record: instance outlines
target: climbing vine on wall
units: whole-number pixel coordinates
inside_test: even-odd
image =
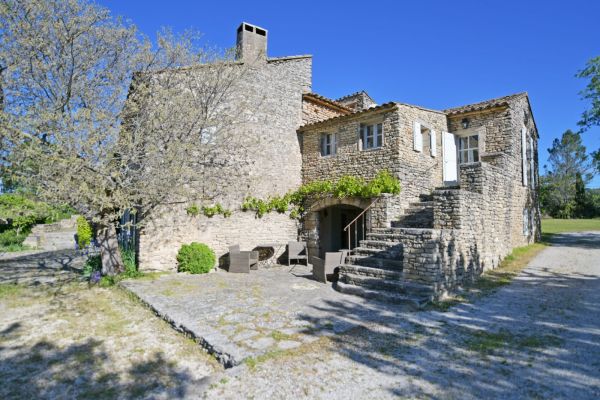
[[[354,176],[343,176],[337,182],[327,181],[316,181],[303,185],[295,191],[287,193],[283,196],[276,196],[265,199],[261,199],[253,197],[247,197],[241,207],[242,211],[254,211],[257,217],[261,218],[266,214],[275,211],[279,213],[290,211],[290,217],[294,219],[301,218],[305,210],[304,206],[307,199],[317,200],[328,197],[345,198],[350,197],[373,198],[385,193],[394,194],[399,194],[401,189],[400,181],[385,170],[381,170],[370,182]]]

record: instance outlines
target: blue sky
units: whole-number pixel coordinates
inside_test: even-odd
[[[513,1],[345,1],[341,2],[317,1],[213,1],[99,0],[98,3],[131,20],[146,34],[152,35],[164,25],[176,31],[193,28],[203,33],[205,42],[224,48],[235,45],[235,30],[242,20],[269,30],[268,56],[313,54],[313,91],[333,99],[360,90],[366,90],[377,102],[398,101],[436,109],[444,109],[523,91],[528,91],[540,135],[540,164],[545,163],[552,140],[567,129],[576,129],[578,118],[587,105],[577,95],[586,83],[574,76],[591,57],[600,55],[599,1]],[[590,151],[600,148],[600,126],[583,134],[584,142]],[[600,187],[600,177],[596,177],[589,186]]]

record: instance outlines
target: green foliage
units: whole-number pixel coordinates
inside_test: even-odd
[[[546,173],[540,178],[540,203],[543,214],[557,218],[570,218],[593,217],[598,211],[593,206],[593,201],[585,188],[586,183],[590,181],[593,175],[593,167],[582,141],[580,134],[568,130],[563,133],[562,138],[553,140],[552,148],[548,149],[549,155],[549,168],[546,168]]]
[[[304,204],[310,198],[315,199],[329,197],[344,198],[351,197],[372,198],[380,196],[385,193],[394,194],[399,194],[401,189],[400,181],[386,170],[381,170],[370,182],[365,182],[364,179],[352,176],[343,176],[337,182],[325,181],[314,181],[307,184],[303,185],[295,191],[287,194],[281,197],[277,196],[264,200],[253,197],[247,197],[240,208],[244,211],[254,211],[259,218],[272,211],[283,213],[290,211],[290,218],[296,219],[301,218],[304,211]]]
[[[82,215],[77,218],[77,243],[79,248],[82,249],[90,245],[93,233],[92,228],[88,222]]]
[[[19,233],[27,231],[35,224],[52,223],[70,217],[74,211],[67,206],[51,206],[43,202],[38,201],[22,194],[16,193],[6,193],[0,195],[0,218],[8,220],[11,224],[4,229],[14,229]]]
[[[82,276],[88,279],[91,277],[92,273],[96,272],[100,272],[102,267],[102,264],[100,255],[92,255],[87,258],[87,259],[83,267],[82,272]]]
[[[199,215],[200,211],[199,207],[195,204],[193,204],[186,208],[186,210],[187,214],[193,217],[195,217]]]
[[[586,67],[577,74],[577,77],[588,80],[588,84],[580,94],[582,98],[590,103],[590,108],[583,113],[581,119],[577,124],[584,129],[588,129],[594,126],[600,125],[600,55],[591,59],[586,63]]]
[[[192,243],[182,245],[177,255],[178,267],[178,272],[189,272],[193,274],[207,273],[214,267],[216,260],[216,256],[213,250],[206,245],[201,243],[194,242]]]
[[[126,249],[120,247],[121,256],[124,266],[124,271],[121,275],[127,278],[134,278],[142,276],[142,273],[138,271],[137,267],[135,250],[130,248]]]
[[[201,208],[195,204],[190,205],[186,210],[187,214],[193,217],[198,216],[201,211],[203,215],[209,218],[211,218],[216,215],[221,215],[225,218],[230,217],[232,213],[230,209],[226,209],[220,204],[218,203],[212,206],[204,206]]]

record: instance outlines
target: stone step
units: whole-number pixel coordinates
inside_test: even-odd
[[[379,279],[394,280],[398,280],[402,279],[402,275],[401,270],[391,270],[383,268],[372,267],[360,265],[352,264],[345,264],[339,267],[340,274],[348,274],[361,275],[367,277],[371,277]]]
[[[399,235],[408,234],[417,234],[426,233],[434,231],[437,231],[437,229],[427,228],[415,228],[393,227],[387,227],[385,228],[372,228],[370,233],[381,234],[401,234]]]
[[[394,259],[360,255],[353,255],[348,257],[347,258],[347,263],[351,265],[360,266],[383,269],[393,271],[401,271],[403,267],[403,261],[400,259]]]
[[[419,197],[420,200],[423,201],[433,201],[433,194],[420,194]]]
[[[345,283],[338,280],[334,285],[335,290],[337,290],[343,293],[354,295],[387,303],[402,304],[408,305],[416,309],[420,308],[428,302],[431,301],[431,297],[427,296],[410,295],[390,292],[381,290],[374,290],[363,287]]]
[[[433,296],[433,291],[431,287],[416,283],[411,282],[404,279],[392,276],[391,278],[369,276],[358,273],[353,273],[351,268],[347,268],[341,269],[339,279],[345,283],[363,287],[374,290],[381,290],[396,293],[423,296]]]
[[[360,247],[365,247],[375,249],[380,249],[388,251],[394,251],[394,247],[401,251],[402,244],[397,241],[375,240],[371,239],[359,240]]]
[[[411,207],[418,208],[423,208],[427,207],[427,208],[431,207],[432,208],[434,204],[434,202],[432,201],[420,201],[418,202],[410,202],[409,204],[409,208],[413,208]]]
[[[354,249],[353,250],[354,255],[385,259],[396,259],[402,253],[395,252],[391,252],[385,249],[368,247],[363,247],[361,246]]]
[[[348,273],[344,273],[339,275],[339,281],[344,283],[363,287],[372,290],[378,290],[396,293],[404,293],[404,289],[400,280],[388,280],[381,278],[364,276],[364,275]]]

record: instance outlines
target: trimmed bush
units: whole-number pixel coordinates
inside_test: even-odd
[[[91,243],[92,235],[92,229],[90,225],[84,217],[80,216],[77,219],[77,240],[78,246],[81,250],[86,247]]]
[[[207,273],[214,267],[216,260],[216,256],[213,250],[205,244],[194,242],[192,243],[182,245],[177,255],[178,267],[178,272],[188,272],[195,274]]]

